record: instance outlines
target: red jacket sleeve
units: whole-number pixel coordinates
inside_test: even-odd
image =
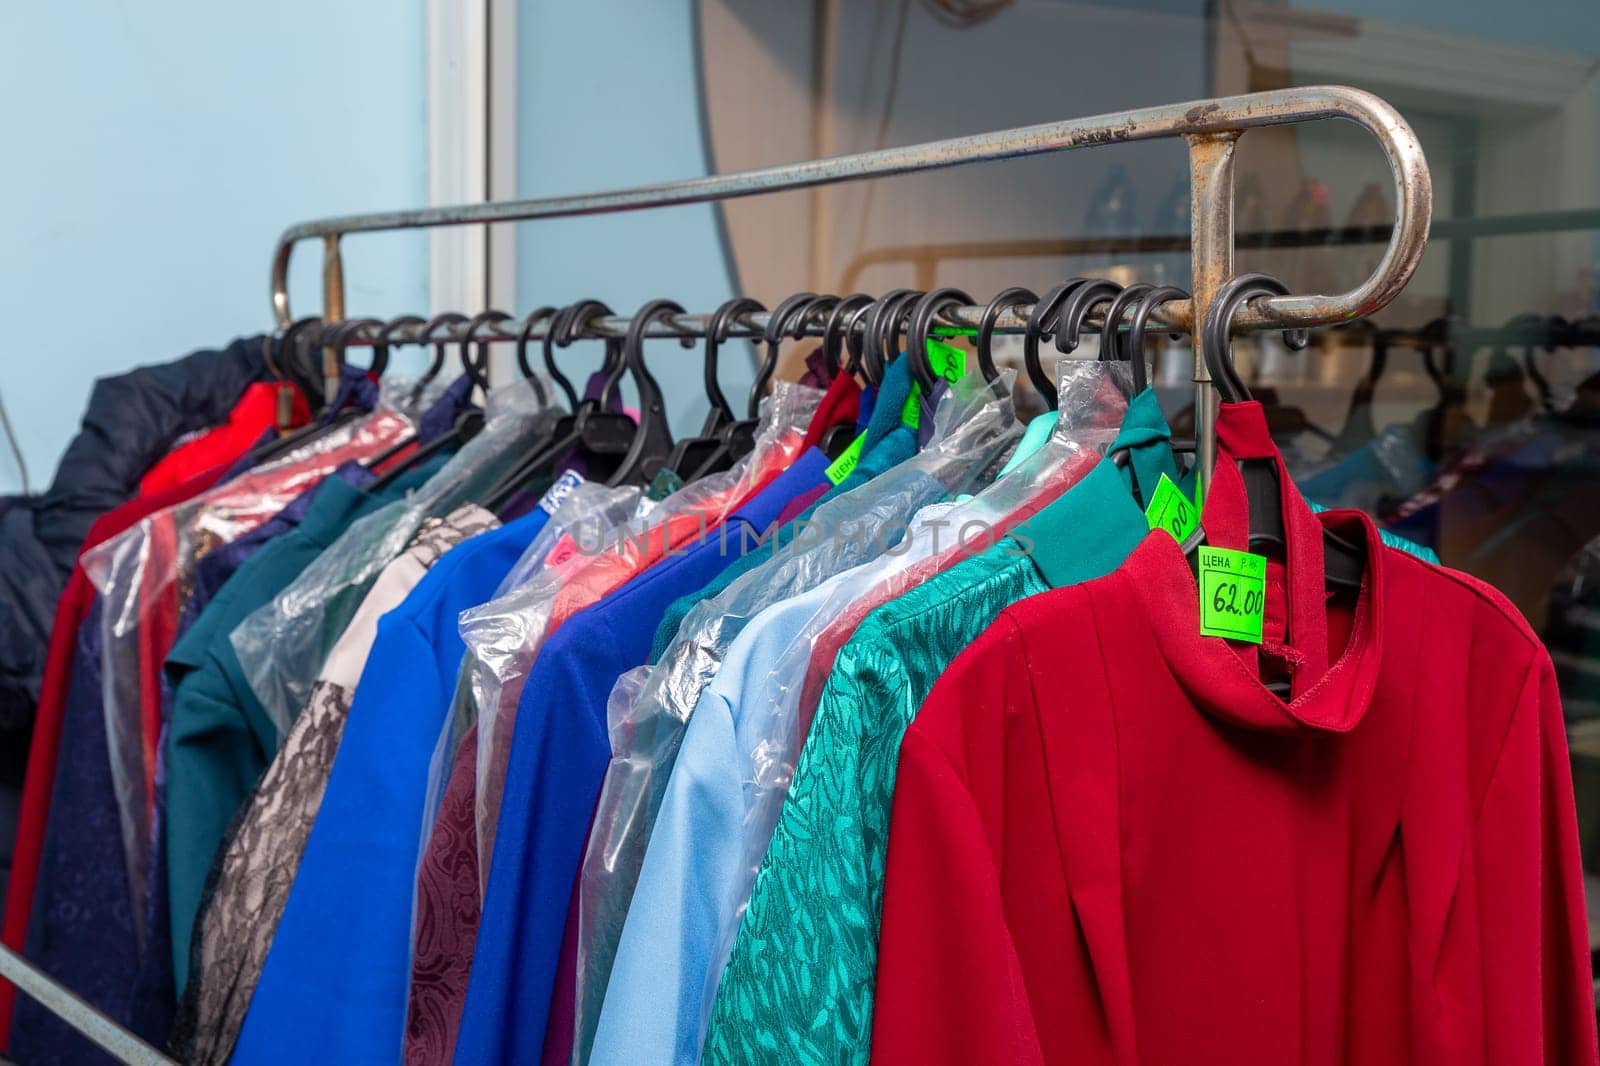
[[[883,902],[871,1056],[873,1064],[1043,1063],[1020,963],[1012,943],[996,861],[1005,783],[1005,724],[1011,712],[1033,715],[1020,642],[1013,623],[1004,615],[947,670],[924,703],[901,748],[894,795]]]
[[[1488,1006],[1487,1061],[1499,1063],[1597,1063],[1596,1022],[1576,813],[1564,724],[1554,672],[1547,656],[1540,652],[1525,684],[1477,817],[1476,834],[1483,913],[1485,1001]]]

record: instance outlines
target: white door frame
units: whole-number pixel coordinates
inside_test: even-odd
[[[428,196],[431,205],[469,203],[516,196],[517,0],[426,0]],[[429,300],[432,313],[453,310],[469,314],[492,307],[515,313],[515,235],[511,224],[442,227],[429,230]],[[490,378],[505,381],[509,353],[496,350]]]

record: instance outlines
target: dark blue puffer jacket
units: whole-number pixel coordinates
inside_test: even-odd
[[[140,368],[95,381],[78,435],[69,443],[47,492],[29,497],[10,497],[0,511],[0,747],[6,748],[31,725],[57,602],[93,520],[136,495],[140,478],[184,435],[222,423],[249,384],[266,375],[261,336],[236,340],[221,350],[200,350],[173,362]]]

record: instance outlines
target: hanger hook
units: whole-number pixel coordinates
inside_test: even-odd
[[[524,320],[518,331],[516,343],[516,361],[519,369],[525,379],[533,382],[542,403],[548,403],[547,391],[535,372],[527,353],[527,346],[534,330],[540,323],[554,318],[557,310],[552,306],[546,305],[535,309]],[[569,410],[576,406],[575,397],[569,396],[570,405]]]
[[[914,290],[895,290],[895,293],[879,301],[867,321],[868,336],[864,352],[864,360],[868,378],[874,385],[881,385],[888,364],[898,356],[898,339],[904,324],[904,317],[923,294]]]
[[[1134,283],[1123,288],[1107,305],[1100,333],[1099,362],[1134,362],[1131,349],[1125,350],[1120,327],[1126,311],[1155,286],[1149,283]],[[1145,385],[1141,352],[1137,367],[1133,368],[1130,397],[1142,391]]]
[[[597,300],[583,299],[570,304],[557,312],[542,341],[542,357],[547,372],[568,398],[572,409],[575,413],[581,401],[571,382],[557,367],[554,357],[554,347],[566,348],[575,340],[581,327],[578,320],[613,313],[607,305]],[[607,391],[611,388],[611,379],[608,372]],[[611,353],[608,346],[608,362]]]
[[[720,386],[718,378],[718,358],[720,346],[725,343],[738,317],[742,315],[766,312],[765,306],[757,300],[747,297],[734,297],[718,307],[707,322],[703,366],[703,377],[706,394],[711,407],[701,436],[709,436],[720,426],[737,420]]]
[[[787,331],[791,321],[797,313],[802,313],[818,295],[814,293],[807,292],[790,295],[772,311],[763,334],[766,352],[750,392],[747,407],[747,417],[754,420],[759,414],[759,402],[776,370],[782,337]]]
[[[839,375],[841,369],[840,358],[841,352],[848,341],[853,353],[859,353],[860,344],[852,332],[856,316],[872,303],[872,297],[865,293],[857,292],[841,298],[834,304],[822,329],[824,359],[830,381]]]
[[[622,363],[633,380],[638,394],[639,421],[626,457],[609,484],[616,485],[639,474],[647,479],[653,476],[672,451],[672,442],[666,422],[664,399],[658,384],[645,363],[643,352],[645,336],[651,323],[658,318],[669,325],[672,316],[685,314],[684,307],[669,299],[655,299],[646,303],[633,315],[621,345]],[[679,340],[689,340],[692,348],[692,340],[680,335]]]
[[[1031,290],[1018,285],[1002,290],[987,305],[980,319],[975,344],[978,365],[986,381],[993,383],[999,379],[999,372],[994,361],[992,351],[993,336],[999,319],[1004,313],[1038,302],[1038,295]]]
[[[1103,361],[1123,361],[1131,358],[1124,349],[1121,325],[1127,311],[1155,286],[1150,283],[1139,282],[1124,287],[1107,305],[1100,331],[1100,346],[1098,360]]]
[[[1083,277],[1073,277],[1049,290],[1035,305],[1029,317],[1024,336],[1024,362],[1030,380],[1050,410],[1056,410],[1058,402],[1056,384],[1045,371],[1040,361],[1038,349],[1041,336],[1055,329],[1061,303],[1072,291],[1089,280]]]
[[[1140,298],[1133,314],[1125,342],[1126,350],[1133,365],[1133,379],[1136,394],[1148,386],[1145,338],[1150,318],[1157,307],[1166,302],[1188,299],[1190,294],[1176,286],[1162,285],[1151,289]]]
[[[1289,291],[1283,281],[1262,273],[1244,273],[1231,278],[1217,291],[1204,322],[1201,341],[1203,357],[1223,402],[1243,402],[1252,399],[1231,357],[1230,342],[1231,325],[1235,315],[1254,298],[1266,295],[1286,295]],[[1299,346],[1303,348],[1308,338],[1304,330],[1287,332],[1303,334]],[[1286,332],[1285,341],[1293,346]]]
[[[1074,289],[1064,303],[1058,317],[1054,340],[1057,351],[1063,354],[1071,353],[1080,346],[1084,327],[1093,309],[1101,303],[1114,299],[1123,290],[1122,286],[1108,279],[1099,278],[1090,280]]]
[[[481,312],[472,317],[462,331],[459,352],[464,371],[475,385],[487,396],[489,388],[488,360],[489,352],[489,341],[478,339],[477,334],[484,326],[502,323],[511,320],[514,316],[502,310],[489,309]],[[472,348],[476,345],[475,358]]]
[[[390,360],[392,344],[408,343],[409,338],[402,338],[395,336],[405,328],[414,332],[426,324],[426,320],[416,315],[405,314],[392,319],[383,325],[374,340],[373,369],[381,376],[386,370]]]
[[[385,324],[380,320],[373,318],[356,318],[342,321],[334,325],[330,333],[327,344],[332,349],[339,364],[344,365],[348,347],[352,341],[364,333],[370,341]],[[373,373],[373,369],[369,366],[368,373]]]
[[[442,369],[445,362],[449,340],[448,336],[436,339],[435,335],[441,330],[460,325],[469,321],[466,315],[456,312],[445,312],[436,316],[425,324],[418,335],[418,343],[426,345],[432,343],[434,347],[434,355],[430,366],[416,384],[409,397],[410,402],[414,403],[419,399],[427,385],[433,381]]]
[[[974,299],[965,291],[952,287],[940,287],[929,291],[916,302],[910,311],[907,333],[907,351],[913,376],[921,387],[923,397],[931,402],[936,386],[942,379],[934,370],[927,352],[927,346],[933,322],[940,312],[949,307],[970,305]]]
[[[897,288],[871,301],[852,313],[846,328],[850,341],[851,357],[845,366],[845,371],[853,375],[859,375],[866,381],[871,382],[871,370],[868,364],[867,354],[872,342],[872,334],[879,306],[910,291],[902,288]]]
[[[281,368],[288,378],[315,407],[329,403],[335,398],[323,396],[320,373],[313,373],[308,365],[306,336],[314,330],[320,330],[322,320],[316,316],[310,316],[295,321],[283,331],[280,343],[282,355]]]

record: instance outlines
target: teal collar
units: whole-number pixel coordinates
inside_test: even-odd
[[[1150,531],[1143,509],[1131,490],[1136,482],[1142,498],[1149,498],[1162,474],[1179,481],[1170,445],[1170,430],[1149,387],[1133,398],[1111,451],[1128,450],[1129,463],[1123,468],[1109,457],[1100,461],[1083,479],[1013,532],[1011,550],[1025,552],[1045,583],[1055,588],[1081,581],[1085,573],[1104,574],[1116,568]]]

